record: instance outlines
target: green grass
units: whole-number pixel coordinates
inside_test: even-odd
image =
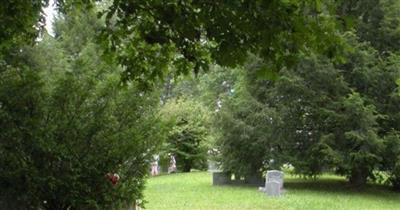
[[[253,210],[260,209],[267,210],[271,209],[276,210],[324,210],[328,209],[337,210],[400,210],[400,193],[391,192],[387,187],[375,185],[370,185],[361,190],[355,190],[349,187],[346,182],[342,178],[334,176],[324,176],[317,181],[300,179],[293,177],[285,177],[285,192],[284,196],[278,197],[268,197],[261,192],[255,187],[231,186],[212,186],[211,179],[211,174],[204,172],[196,172],[192,173],[168,175],[149,178],[145,192],[146,209],[151,210],[185,209],[208,210],[212,209],[219,210]]]

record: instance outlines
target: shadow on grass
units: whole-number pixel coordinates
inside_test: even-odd
[[[335,194],[341,196],[360,196],[365,197],[365,196],[377,198],[381,200],[392,201],[398,201],[400,198],[400,192],[396,192],[392,190],[389,186],[378,184],[368,184],[363,187],[355,187],[350,185],[346,180],[338,179],[334,179],[325,178],[313,180],[313,179],[291,178],[285,180],[284,187],[286,193],[290,193],[294,191],[299,191],[295,194],[301,193],[301,191],[314,192],[320,194]],[[254,189],[254,185],[240,184],[231,184],[227,185],[220,185],[214,187],[226,187],[239,188]]]
[[[305,191],[312,191],[320,193],[330,193],[346,195],[355,195],[370,196],[382,198],[392,200],[396,199],[400,199],[400,193],[391,190],[389,186],[382,185],[378,184],[368,184],[363,187],[355,187],[350,185],[346,180],[330,179],[304,180],[306,179],[288,179],[284,184],[284,188],[288,191],[294,190]]]

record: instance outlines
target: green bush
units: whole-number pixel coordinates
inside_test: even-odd
[[[384,166],[383,170],[387,171],[389,175],[388,182],[389,180],[389,184],[391,184],[394,189],[400,191],[400,133],[395,131],[391,131],[387,136],[385,136],[384,140],[385,148],[382,157],[384,158],[383,165]]]
[[[159,96],[141,92],[133,82],[121,88],[120,79],[120,70],[115,65],[104,63],[101,58],[99,48],[94,44],[93,37],[89,37],[71,51],[68,47],[74,39],[67,39],[68,31],[58,31],[59,38],[54,39],[48,37],[33,48],[18,49],[1,64],[0,81],[0,201],[0,209],[71,209],[116,209],[130,205],[138,199],[142,199],[142,192],[145,177],[148,173],[149,163],[151,156],[159,141],[158,119],[153,115]],[[94,26],[89,24],[91,19],[75,16],[74,19],[64,19],[67,26],[62,30],[71,30],[84,24],[87,30]],[[117,173],[121,178],[115,186],[107,178],[107,173]]]
[[[192,169],[196,169],[203,170],[207,168],[207,150],[212,137],[211,133],[210,122],[211,114],[206,108],[199,103],[193,100],[177,99],[179,100],[171,100],[163,106],[160,112],[165,124],[169,126],[168,136],[163,149],[165,154],[171,153],[170,154],[175,155],[178,169],[184,172],[188,172]]]

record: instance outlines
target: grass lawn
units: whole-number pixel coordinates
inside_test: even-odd
[[[277,210],[298,210],[302,209],[307,210],[321,209],[344,210],[400,210],[400,193],[392,192],[384,187],[376,185],[371,185],[362,190],[354,190],[349,187],[343,178],[332,176],[325,176],[316,181],[308,180],[292,177],[285,177],[285,195],[281,197],[267,197],[255,187],[231,186],[212,186],[211,179],[211,174],[204,172],[191,172],[193,173],[167,175],[149,178],[144,194],[147,201],[146,208],[150,210],[185,209],[207,210],[211,209],[220,210],[234,210],[261,209],[266,210],[270,209]]]

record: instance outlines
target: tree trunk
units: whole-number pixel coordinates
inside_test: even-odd
[[[357,168],[352,170],[351,175],[349,180],[351,185],[358,187],[360,187],[364,186],[367,182],[368,174],[368,170]]]
[[[184,161],[183,166],[183,170],[181,171],[186,172],[190,172],[191,168],[192,168],[192,164],[190,163],[193,161],[185,160]]]

